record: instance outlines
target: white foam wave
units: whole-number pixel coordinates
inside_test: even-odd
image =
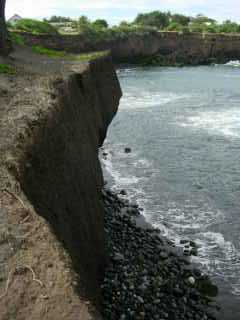
[[[152,162],[146,159],[140,159],[136,161],[132,164],[136,167],[139,168],[144,168],[142,169],[149,168],[152,166]]]
[[[227,137],[238,138],[240,137],[240,110],[235,108],[235,109],[221,111],[217,111],[199,112],[197,115],[189,117],[178,124],[184,127],[193,127],[203,129],[212,133],[221,134]]]
[[[181,99],[185,99],[190,97],[189,96],[185,94],[177,94],[169,92],[153,92],[145,92],[147,91],[140,92],[136,91],[131,92],[131,91],[124,94],[121,100],[120,108],[121,110],[142,109],[148,108],[148,109],[155,106],[162,106],[174,101]]]
[[[161,234],[174,242],[178,247],[181,239],[185,239],[189,237],[194,240],[198,247],[198,257],[193,257],[193,261],[202,266],[200,267],[208,273],[222,278],[230,283],[232,293],[236,295],[240,295],[240,279],[236,280],[236,274],[240,274],[240,254],[238,250],[231,242],[226,240],[220,232],[209,231],[215,226],[225,223],[225,216],[224,212],[209,207],[208,201],[204,198],[202,202],[197,203],[192,199],[187,199],[180,205],[172,201],[168,203],[153,205],[152,200],[158,197],[154,192],[150,194],[145,194],[144,190],[140,187],[139,178],[133,175],[124,176],[123,164],[126,154],[124,154],[122,146],[118,146],[117,151],[111,152],[105,149],[108,154],[102,161],[106,169],[114,179],[114,188],[118,189],[127,187],[128,197],[130,201],[135,200],[144,210],[144,214],[146,221],[150,223],[155,227],[161,229]],[[151,165],[147,159],[142,159],[136,160],[137,155],[131,154],[131,161],[138,167]],[[115,156],[118,160],[118,169],[115,168]]]
[[[240,61],[238,60],[232,60],[228,62],[224,65],[227,66],[236,67],[240,67]]]
[[[232,289],[232,293],[236,295],[240,295],[240,279],[236,278],[236,275],[240,273],[240,252],[234,245],[231,241],[226,240],[222,234],[218,232],[207,231],[205,232],[199,233],[197,238],[195,241],[199,247],[198,252],[198,257],[194,258],[195,262],[199,263],[205,268],[208,273],[211,273],[220,277],[231,284]]]
[[[112,178],[114,182],[112,188],[115,189],[127,188],[129,198],[141,198],[145,198],[144,194],[142,190],[139,186],[139,182],[146,180],[147,178],[142,175],[138,177],[132,174],[125,168],[126,164],[125,165],[126,157],[130,159],[134,166],[136,166],[141,169],[145,167],[146,168],[152,164],[147,159],[143,159],[135,160],[137,157],[137,153],[132,152],[126,155],[124,151],[124,146],[120,144],[114,147],[117,147],[117,151],[111,151],[106,148],[104,150],[107,154],[107,156],[102,158],[101,161],[105,169]],[[113,157],[117,158],[119,167],[114,166],[115,161],[114,161]],[[126,170],[126,175],[122,173]],[[122,162],[122,166],[120,163],[118,162]]]
[[[129,68],[119,69],[118,68],[117,73],[120,77],[126,76],[125,75],[129,76],[130,73],[135,73],[137,69],[137,67],[133,67]]]

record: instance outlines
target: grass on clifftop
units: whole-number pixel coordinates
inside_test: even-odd
[[[66,56],[66,52],[64,51],[58,51],[46,48],[39,46],[33,46],[32,49],[33,52],[41,55],[45,55],[52,58],[62,58]]]
[[[73,54],[68,54],[67,52],[63,51],[59,51],[46,48],[39,46],[33,46],[32,49],[33,52],[38,54],[47,56],[51,58],[61,58],[67,60],[80,61],[85,62],[83,61],[88,61],[93,60],[98,58],[103,57],[109,54],[109,51],[105,51],[93,52],[75,55]]]
[[[7,64],[0,64],[0,74],[8,74],[12,75],[16,73],[16,70],[11,66]]]
[[[55,27],[50,24],[46,22],[37,20],[29,19],[21,19],[14,24],[14,26],[11,26],[12,29],[17,31],[28,32],[34,34],[58,34],[58,32],[55,28]]]

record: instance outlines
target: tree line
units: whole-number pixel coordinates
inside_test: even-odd
[[[108,22],[104,19],[98,19],[94,21],[89,20],[86,16],[82,16],[78,19],[72,19],[69,17],[57,16],[55,15],[48,19],[43,19],[43,21],[39,21],[31,19],[24,19],[19,21],[13,26],[8,26],[11,28],[27,32],[37,33],[57,33],[61,26],[68,26],[75,32],[83,34],[89,37],[90,40],[97,40],[119,37],[127,37],[131,33],[135,32],[140,33],[155,31],[173,31],[185,33],[193,32],[206,33],[240,33],[240,24],[230,20],[226,20],[221,23],[200,13],[194,17],[176,13],[157,11],[153,11],[149,13],[140,13],[132,22],[124,21],[114,26],[109,26]],[[11,47],[6,27],[5,18],[5,8],[6,0],[0,0],[0,53],[7,53]]]
[[[159,30],[173,31],[194,32],[219,33],[240,33],[240,24],[237,23],[230,20],[226,20],[222,23],[218,23],[215,19],[210,18],[202,14],[199,14],[194,17],[184,15],[180,14],[173,14],[169,12],[154,11],[149,13],[143,14],[139,14],[134,21],[133,24],[143,25],[150,26],[154,27]]]
[[[124,21],[120,22],[118,26],[114,26],[111,28],[120,28],[124,29],[131,28],[145,28],[162,31],[194,32],[217,33],[240,33],[240,24],[237,23],[230,20],[226,20],[221,23],[218,22],[214,19],[208,17],[202,14],[199,14],[194,17],[189,16],[170,12],[153,11],[149,13],[142,13],[138,14],[136,18],[131,22]],[[103,19],[98,19],[92,22],[85,16],[81,16],[78,20],[73,20],[67,17],[53,16],[49,19],[44,20],[50,23],[72,23],[73,27],[81,32],[88,32],[96,30],[105,29],[109,28],[108,22]]]

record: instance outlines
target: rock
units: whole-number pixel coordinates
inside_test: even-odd
[[[119,261],[120,261],[124,260],[124,256],[123,255],[119,253],[115,253],[114,258],[114,260]]]
[[[144,304],[144,299],[140,296],[138,296],[137,299],[139,303]]]
[[[127,193],[124,189],[119,192],[119,193],[124,196],[128,195],[127,194]]]
[[[104,301],[104,320],[121,319],[132,319],[141,320],[145,319],[200,320],[211,320],[215,319],[207,315],[209,298],[202,296],[198,288],[200,281],[208,279],[203,277],[200,271],[195,270],[190,263],[190,259],[182,255],[169,240],[161,236],[153,229],[144,228],[136,224],[136,217],[133,218],[132,212],[139,211],[135,205],[111,192],[105,190],[103,196],[105,207],[105,231],[107,243],[106,245],[110,255],[110,261],[106,271],[104,282],[102,286]],[[196,247],[186,240],[186,243],[189,251]]]
[[[198,255],[198,251],[197,248],[192,248],[190,251],[190,255],[197,256]]]
[[[218,287],[211,282],[207,277],[203,278],[198,281],[198,288],[202,295],[210,297],[216,297],[218,294]]]
[[[131,153],[132,150],[130,149],[132,148],[126,147],[124,150],[125,153]]]
[[[195,278],[192,276],[191,276],[187,278],[187,283],[192,286],[194,286],[196,282]]]
[[[191,247],[197,248],[197,244],[193,241],[190,241],[189,243]]]
[[[189,240],[187,240],[181,239],[180,242],[180,244],[188,244],[189,242]]]
[[[194,270],[193,268],[193,272],[194,276],[198,279],[201,278],[202,274],[203,273],[199,270],[195,268]]]
[[[159,255],[160,258],[163,259],[167,259],[168,258],[168,254],[164,251],[161,251]]]

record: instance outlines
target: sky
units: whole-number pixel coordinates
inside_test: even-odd
[[[38,19],[55,15],[68,16],[72,18],[76,18],[82,15],[86,15],[92,20],[100,17],[106,19],[110,24],[114,24],[124,20],[133,20],[139,12],[147,12],[155,10],[170,11],[193,16],[200,13],[221,21],[228,19],[230,19],[240,23],[240,0],[161,0],[87,0],[38,0],[7,0],[6,14],[7,18],[11,17],[14,14],[18,14],[23,17],[38,18]]]

